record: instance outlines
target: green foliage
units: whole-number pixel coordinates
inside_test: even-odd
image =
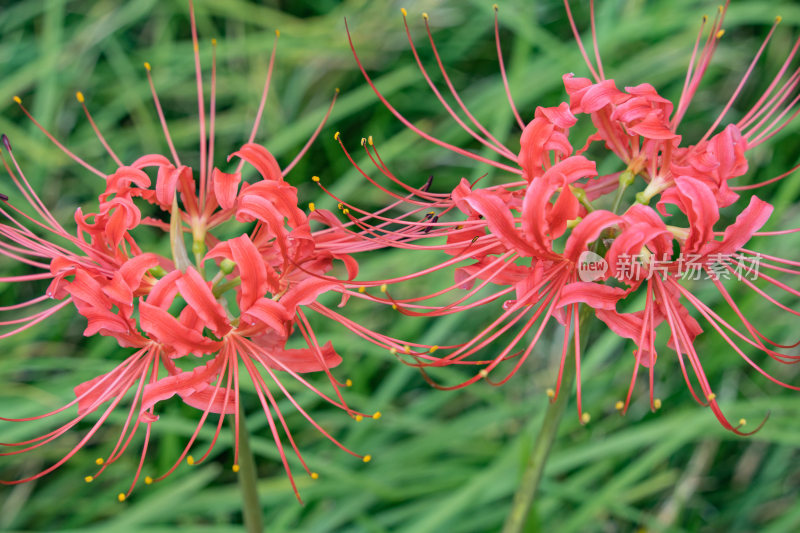
[[[259,487],[269,532],[491,532],[502,524],[526,453],[547,403],[545,389],[555,381],[560,338],[541,344],[517,376],[499,389],[482,382],[456,392],[435,391],[413,370],[343,330],[319,322],[317,336],[331,340],[345,359],[335,375],[355,382],[345,393],[355,408],[383,411],[381,420],[357,423],[286,380],[301,404],[350,449],[374,455],[369,465],[337,450],[286,403],[284,411],[305,458],[321,478],[298,480],[305,505],[298,505],[284,475],[263,413],[254,396],[246,408],[261,480]],[[625,419],[616,414],[613,403],[625,394],[633,365],[632,346],[604,330],[595,332],[584,362],[584,405],[593,418],[585,428],[568,413],[547,469],[532,531],[792,531],[800,528],[797,500],[800,402],[796,393],[765,381],[711,330],[698,339],[698,351],[727,412],[755,422],[772,413],[763,430],[748,439],[721,430],[711,412],[693,403],[673,354],[663,349],[656,370],[656,388],[664,407],[653,415],[647,408],[645,380],[639,382],[637,399]],[[358,73],[344,34],[345,15],[362,60],[391,102],[418,126],[451,143],[487,154],[445,114],[414,65],[397,7],[388,2],[196,0],[205,82],[208,78],[212,38],[218,39],[217,161],[246,141],[258,103],[276,28],[281,31],[272,87],[258,138],[285,166],[315,129],[338,86],[342,90],[332,116],[314,147],[287,179],[300,188],[301,201],[335,209],[335,200],[319,194],[308,178],[317,173],[335,194],[369,208],[385,201],[348,162],[332,135],[337,130],[360,166],[370,167],[358,141],[371,134],[393,172],[418,186],[434,173],[436,190],[449,189],[460,177],[477,178],[486,168],[426,143],[408,131],[381,106]],[[29,122],[10,99],[19,94],[37,119],[71,150],[104,171],[114,169],[74,99],[81,90],[98,125],[123,161],[167,149],[152,105],[142,62],[150,62],[176,145],[189,162],[197,162],[197,107],[187,2],[57,0],[38,2],[19,0],[2,8],[0,55],[0,131],[7,133],[29,180],[59,220],[69,224],[76,205],[94,205],[101,182],[66,157]],[[110,451],[125,414],[117,412],[88,445],[54,473],[32,483],[0,488],[0,530],[19,531],[241,531],[240,503],[227,431],[205,464],[181,467],[163,482],[137,488],[123,505],[115,497],[127,488],[139,458],[131,452],[90,485],[82,479],[94,471],[94,459]],[[83,339],[84,320],[65,310],[37,327],[3,341],[0,365],[0,416],[30,416],[58,407],[73,397],[72,387],[107,370],[129,353],[106,338]],[[606,73],[622,86],[650,82],[669,98],[677,98],[702,14],[715,12],[715,3],[690,0],[602,0],[598,2],[598,32]],[[433,78],[440,81],[419,14],[427,10],[445,66],[473,114],[516,150],[519,134],[507,105],[496,61],[491,4],[483,1],[411,0],[407,5],[410,26]],[[555,105],[564,98],[561,74],[587,75],[559,1],[508,0],[500,4],[501,36],[513,94],[524,118],[531,119],[536,105]],[[796,2],[734,1],[720,50],[681,132],[696,140],[723,107],[777,13],[785,19],[732,116],[758,97],[791,48],[800,22]],[[444,344],[479,326],[482,317],[400,320],[354,302],[345,311],[354,318],[427,343]],[[199,412],[172,403],[153,427],[154,446],[143,473],[156,475],[170,466],[195,427]],[[782,173],[798,162],[800,119],[755,153],[747,180],[760,181]],[[31,453],[0,457],[0,480],[22,478],[52,464],[70,450],[92,425],[85,423],[52,444]],[[768,229],[797,227],[799,175],[758,192],[778,208]],[[798,327],[761,298],[742,290],[740,304],[752,316],[765,316],[765,333],[794,343]],[[408,252],[394,251],[363,261],[363,278],[383,277],[409,266]],[[27,440],[54,428],[46,419],[25,424],[0,423],[0,442]],[[800,239],[766,237],[755,248],[799,260]],[[0,304],[6,305],[39,295],[42,287],[11,288],[1,285]],[[797,368],[774,365],[766,368],[788,383],[798,383]],[[453,382],[467,375],[451,368],[436,377]],[[589,12],[582,4],[574,13],[585,29]],[[3,259],[4,276],[25,272]],[[429,287],[410,284],[397,290],[423,294]],[[211,424],[201,432],[200,450],[212,436]],[[430,279],[431,284],[450,283],[449,275]],[[494,170],[488,179],[506,179]]]

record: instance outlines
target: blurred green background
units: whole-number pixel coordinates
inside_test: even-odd
[[[505,100],[496,60],[491,1],[413,0],[406,2],[196,0],[202,59],[209,81],[211,38],[219,39],[217,161],[247,139],[257,105],[276,28],[281,30],[272,88],[258,138],[285,166],[314,130],[337,86],[342,94],[320,139],[287,179],[299,188],[301,201],[336,210],[334,200],[321,196],[308,178],[317,173],[337,194],[369,208],[387,201],[352,169],[332,136],[336,130],[361,163],[360,138],[372,134],[391,170],[415,185],[435,174],[434,190],[449,190],[463,176],[473,180],[487,168],[421,141],[382,108],[357,71],[346,41],[343,20],[346,16],[361,57],[386,96],[415,124],[456,145],[482,151],[445,113],[418,72],[406,40],[399,9],[405,6],[422,58],[439,81],[419,14],[427,11],[445,65],[471,111],[516,152],[519,134]],[[284,412],[307,461],[321,476],[316,482],[298,475],[304,507],[295,501],[254,393],[247,396],[248,423],[259,465],[260,493],[269,532],[492,532],[500,527],[556,374],[560,335],[553,329],[513,380],[499,389],[482,382],[455,393],[432,390],[416,372],[337,326],[316,320],[318,338],[332,340],[344,360],[335,375],[354,380],[346,396],[356,409],[383,411],[381,420],[356,422],[286,379],[286,383],[319,422],[351,449],[374,456],[368,465],[337,450],[286,403]],[[677,531],[782,532],[800,529],[799,395],[762,379],[707,326],[696,348],[730,418],[770,419],[757,435],[743,439],[721,429],[710,411],[692,402],[672,352],[663,349],[656,370],[656,391],[665,406],[656,415],[648,412],[644,379],[627,417],[618,417],[613,406],[626,392],[633,361],[632,345],[597,327],[584,360],[584,404],[593,421],[581,427],[571,407],[552,453],[530,531]],[[3,1],[0,23],[0,131],[8,134],[27,177],[59,220],[70,225],[76,205],[95,206],[101,183],[52,146],[10,100],[19,94],[33,114],[74,152],[105,171],[114,170],[74,99],[80,89],[99,126],[123,161],[167,150],[152,105],[142,63],[148,60],[182,159],[197,166],[197,118],[187,1]],[[92,484],[82,482],[117,438],[123,413],[116,413],[93,440],[61,469],[33,483],[0,488],[0,531],[241,531],[240,500],[226,433],[207,464],[182,467],[162,483],[139,487],[123,505],[115,497],[127,488],[138,460],[135,442],[128,454]],[[107,338],[83,339],[84,319],[66,310],[36,327],[0,342],[0,415],[29,417],[70,401],[74,386],[107,370],[129,353]],[[606,73],[622,86],[650,82],[665,96],[677,99],[701,16],[717,9],[713,2],[688,0],[602,0],[598,2],[598,29]],[[741,116],[769,82],[798,35],[800,5],[789,1],[733,1],[721,46],[680,132],[696,141],[724,105],[777,14],[784,20],[731,117]],[[513,93],[524,119],[531,120],[536,105],[556,105],[564,99],[561,74],[587,75],[559,1],[500,1],[501,35]],[[429,320],[400,320],[390,312],[353,301],[345,310],[348,316],[393,335],[441,345],[472,332],[489,318],[480,314]],[[163,409],[144,474],[164,472],[192,433],[200,413],[172,402]],[[742,182],[771,178],[798,163],[800,120],[750,155],[751,170]],[[29,476],[62,457],[91,425],[85,424],[53,444],[20,456],[0,457],[0,480]],[[778,340],[796,341],[797,321],[748,291],[737,291],[739,304]],[[767,229],[797,228],[799,175],[758,191],[778,208]],[[364,257],[363,278],[385,277],[436,262],[438,257],[394,251]],[[47,420],[28,424],[0,423],[1,442],[30,439],[55,427]],[[799,260],[799,238],[760,238],[752,248]],[[0,285],[1,306],[42,294],[42,285]],[[452,279],[450,271],[402,289],[408,295],[423,293]],[[766,364],[783,381],[798,384],[798,368]],[[588,25],[587,1],[573,7],[582,30]],[[700,283],[692,289],[712,303],[722,299]],[[452,368],[436,375],[444,381],[464,379],[466,374]],[[3,258],[4,276],[26,271]],[[22,201],[7,179],[1,190]],[[499,172],[490,172],[489,180],[507,179]]]

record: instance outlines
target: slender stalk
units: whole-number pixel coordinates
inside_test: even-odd
[[[576,368],[574,355],[575,351],[574,336],[569,344],[561,382],[561,391],[557,398],[549,405],[530,454],[523,474],[514,496],[510,510],[503,528],[502,533],[521,533],[525,530],[530,511],[536,499],[539,486],[549,453],[556,436],[562,418],[570,398],[576,375]],[[589,306],[582,305],[579,317],[580,329],[581,353],[583,353],[589,333],[589,327],[594,320],[591,314],[592,310]]]
[[[239,470],[238,475],[240,488],[242,493],[242,507],[245,529],[248,533],[264,533],[261,504],[259,502],[257,488],[257,477],[255,461],[249,442],[248,432],[246,428],[244,412],[240,411],[239,418]]]

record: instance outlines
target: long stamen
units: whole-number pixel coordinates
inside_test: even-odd
[[[174,162],[176,167],[182,166],[171,137],[169,131],[163,109],[157,94],[152,77],[151,70],[151,66],[149,62],[145,62],[144,65],[151,93],[162,128],[164,134],[167,142]]]

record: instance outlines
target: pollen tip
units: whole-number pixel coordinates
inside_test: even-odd
[[[408,16],[407,15],[407,10],[405,8],[401,8],[401,12],[404,17]]]
[[[552,388],[548,388],[546,392],[546,395],[551,399],[555,397],[555,392]]]
[[[411,351],[410,347],[407,343],[403,348],[405,354],[409,354]]]
[[[380,419],[382,415],[383,414],[379,411],[376,411],[372,416],[373,419],[376,420]]]
[[[86,476],[85,475],[84,480],[87,483],[91,483],[94,479],[94,477],[92,476]]]
[[[316,207],[314,202],[310,202],[308,205],[310,211],[315,211]]]
[[[344,208],[343,210],[342,208],[342,212],[344,215],[348,215],[350,212],[348,208]]]
[[[275,30],[276,37],[280,37],[280,30],[278,29]]]
[[[586,424],[590,422],[591,418],[591,416],[589,413],[583,412],[580,418],[582,424]]]
[[[716,397],[717,396],[713,393],[711,393],[707,395],[707,400],[710,401],[714,401]]]
[[[126,495],[123,493],[119,493],[117,496],[118,501],[120,502],[124,502],[126,499]]]
[[[194,465],[195,461],[193,456],[192,455],[188,455],[186,459],[187,464],[191,466],[192,465]]]
[[[22,104],[21,99],[19,96],[14,96],[13,99],[14,102],[18,104]]]
[[[9,139],[8,139],[7,135],[3,134],[0,138],[3,144],[7,151],[11,152],[12,150]]]
[[[662,400],[658,398],[657,398],[653,400],[653,405],[656,410],[660,409],[662,406]]]
[[[360,293],[364,293],[366,291],[366,287],[365,286],[361,286],[358,288],[358,292]]]
[[[724,29],[720,29],[715,35],[716,39],[721,39],[724,34],[725,34],[725,30]]]
[[[316,472],[311,472],[310,477],[314,480],[320,479],[319,478],[319,474]]]
[[[362,137],[361,140],[361,145],[365,147],[366,141],[367,143],[366,138]]]
[[[102,457],[98,457],[95,461],[95,464],[98,465],[98,466],[103,464],[104,463],[104,459]]]
[[[488,375],[489,374],[487,370],[484,368],[479,371],[478,374],[480,377],[485,379]]]
[[[368,144],[371,146],[373,146],[373,138],[370,134],[370,136],[368,136]]]
[[[438,350],[439,346],[438,345],[434,345],[430,347],[429,352],[429,353],[433,353]]]
[[[147,71],[151,71],[151,66],[149,62],[144,62],[144,67]]]
[[[398,308],[397,304],[392,304],[392,308],[393,310],[397,310]]]
[[[704,24],[707,23],[708,19],[708,16],[707,15],[703,15],[702,20],[702,21]]]
[[[351,379],[347,379],[345,382],[345,386],[348,387],[352,387],[353,383]]]
[[[493,7],[492,5],[494,11],[498,11],[499,9],[499,7],[497,3],[495,3],[494,5],[493,3]]]
[[[392,355],[396,355],[398,352],[397,348],[393,347],[389,350]]]
[[[742,426],[746,425],[747,423],[746,419],[745,418],[741,418],[739,421],[739,425]]]
[[[335,93],[338,94],[340,93],[340,88],[338,87],[335,88]]]
[[[359,415],[361,414],[357,415],[354,418],[356,422],[360,422],[363,421],[363,415]]]
[[[779,15],[775,17],[775,23],[778,24],[782,21],[782,17]]]
[[[319,182],[320,180],[319,176],[312,176],[312,178],[311,178],[313,182]]]
[[[153,482],[153,478],[149,476],[146,476],[144,480],[145,484],[147,485],[151,485]]]
[[[372,457],[372,456],[368,454],[369,455],[365,455],[362,460],[363,460],[364,463],[367,463],[371,461]]]
[[[85,99],[83,94],[81,91],[77,91],[76,94],[76,98],[78,102],[83,103],[84,103]]]
[[[238,473],[240,470],[240,465],[236,464],[232,465],[232,470],[234,473]]]
[[[422,13],[422,18],[427,21],[429,18],[427,11]]]
[[[382,293],[386,293],[387,289],[387,283],[386,285],[385,283],[380,286],[380,290]]]
[[[615,409],[619,411],[621,411],[624,407],[624,402],[620,401],[617,401],[615,404]]]
[[[340,134],[340,132],[338,131],[336,132],[335,132],[334,136],[334,140],[339,140]]]

